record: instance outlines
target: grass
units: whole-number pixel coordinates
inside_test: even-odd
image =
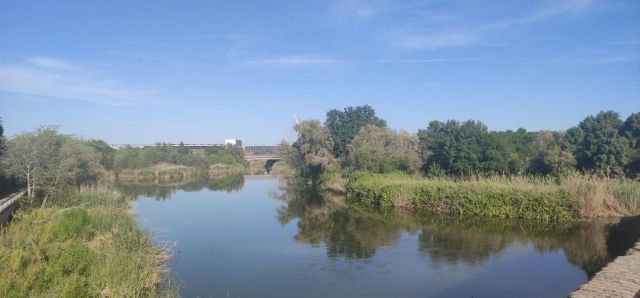
[[[224,176],[229,175],[242,174],[244,173],[246,168],[244,164],[237,163],[235,164],[212,164],[209,168],[208,174],[211,176]]]
[[[203,174],[201,170],[195,167],[162,163],[152,167],[138,169],[124,170],[119,172],[116,179],[121,182],[134,182],[157,183],[167,183],[188,180]]]
[[[348,201],[366,205],[386,208],[391,207],[404,207],[426,210],[450,215],[538,219],[549,220],[571,220],[636,215],[640,213],[640,183],[634,180],[602,178],[575,174],[561,179],[520,176],[506,176],[474,177],[467,179],[419,178],[401,174],[383,174],[355,173],[349,177],[346,187]]]
[[[85,297],[92,296],[127,297],[172,296],[172,291],[165,291],[161,289],[166,273],[164,265],[168,257],[167,250],[153,245],[151,235],[137,226],[136,222],[129,212],[129,205],[125,197],[107,189],[93,189],[79,192],[74,197],[47,208],[25,209],[18,211],[11,223],[0,231],[0,297]]]

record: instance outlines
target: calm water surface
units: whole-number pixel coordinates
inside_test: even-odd
[[[169,264],[173,282],[180,282],[182,297],[493,297],[562,297],[585,281],[613,257],[624,252],[639,236],[640,220],[632,218],[618,223],[544,224],[537,222],[446,219],[427,215],[393,212],[379,212],[345,205],[340,198],[314,196],[304,192],[287,189],[276,179],[231,176],[216,179],[192,182],[181,186],[129,186],[122,189],[138,196],[135,208],[141,226],[154,232],[157,240],[174,244],[174,256]]]

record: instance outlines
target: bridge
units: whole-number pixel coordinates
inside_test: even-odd
[[[279,156],[274,154],[266,154],[258,155],[250,154],[246,154],[243,158],[247,161],[252,161],[256,160],[261,161],[267,161],[271,160],[276,161],[283,159]]]

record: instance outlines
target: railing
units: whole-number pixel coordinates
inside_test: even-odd
[[[25,194],[25,190],[12,194],[6,198],[0,200],[0,225],[4,224],[11,219],[13,212],[18,208],[18,202],[19,198]]]

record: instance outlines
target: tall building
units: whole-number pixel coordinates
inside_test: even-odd
[[[239,147],[242,147],[242,140],[238,139],[225,139],[225,145],[231,145]]]

